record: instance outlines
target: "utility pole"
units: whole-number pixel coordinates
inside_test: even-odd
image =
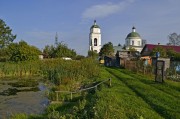
[[[58,46],[58,35],[56,31],[55,40],[55,46]]]

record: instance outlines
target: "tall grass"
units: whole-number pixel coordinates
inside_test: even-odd
[[[29,76],[40,75],[39,72],[40,67],[39,69],[40,62],[38,61],[29,61],[27,62],[22,62],[18,63],[10,62],[0,62],[0,75],[1,79],[3,77],[20,77]]]
[[[93,81],[91,80],[86,80],[91,78],[98,77],[99,75],[100,69],[97,63],[93,62],[95,61],[91,59],[84,59],[80,61],[73,60],[71,61],[67,61],[59,59],[55,59],[51,60],[45,60],[43,61],[40,69],[42,73],[43,76],[47,79],[48,79],[58,86],[60,86],[62,91],[62,86],[65,86],[69,88],[65,90],[74,90],[81,86],[84,81]]]

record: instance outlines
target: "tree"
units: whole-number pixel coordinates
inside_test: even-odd
[[[173,33],[168,36],[169,41],[170,42],[166,44],[168,45],[171,45],[180,46],[180,34],[178,35],[177,33]]]
[[[167,57],[167,53],[165,49],[161,46],[157,46],[154,48],[153,49],[151,53],[151,56],[156,56],[156,53],[159,52],[160,53],[160,57]]]
[[[88,53],[88,57],[92,57],[94,59],[98,58],[98,53],[95,51],[93,51],[89,50]]]
[[[45,46],[44,51],[43,49],[43,53],[46,57],[47,58],[56,58],[69,57],[74,59],[76,57],[76,53],[74,49],[67,48],[69,47],[65,44],[61,42],[60,43],[56,43],[56,44],[54,47],[53,45],[49,46],[50,45]]]
[[[12,43],[9,45],[8,45],[7,49],[7,53],[9,57],[9,60],[12,61],[17,62],[26,61],[35,60],[39,59],[39,55],[41,54],[41,51],[37,48],[34,46],[32,46],[28,45],[25,41],[21,41],[18,43]]]
[[[109,56],[113,56],[114,54],[113,44],[111,42],[107,42],[109,43],[104,44],[100,51],[99,55],[103,57],[103,56],[108,55]]]
[[[135,48],[131,47],[130,46],[129,51],[137,51]]]
[[[13,36],[12,31],[9,26],[6,25],[4,21],[0,19],[0,48],[2,48],[8,45],[13,42],[16,37],[16,35],[14,35]]]

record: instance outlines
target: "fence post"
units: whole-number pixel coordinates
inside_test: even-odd
[[[59,101],[59,96],[57,91],[56,94],[56,101]]]
[[[109,87],[111,87],[111,78],[109,78]]]

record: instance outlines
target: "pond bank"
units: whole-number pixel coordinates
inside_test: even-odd
[[[11,116],[13,114],[21,113],[32,114],[39,114],[43,113],[45,109],[49,103],[49,101],[45,96],[45,92],[47,89],[44,83],[39,83],[39,82],[32,84],[34,85],[28,85],[31,83],[27,82],[27,85],[12,85],[15,84],[23,84],[22,82],[18,83],[18,81],[1,81],[0,79],[0,119],[3,118]],[[12,95],[9,93],[13,92]],[[35,89],[37,90],[34,90]]]

